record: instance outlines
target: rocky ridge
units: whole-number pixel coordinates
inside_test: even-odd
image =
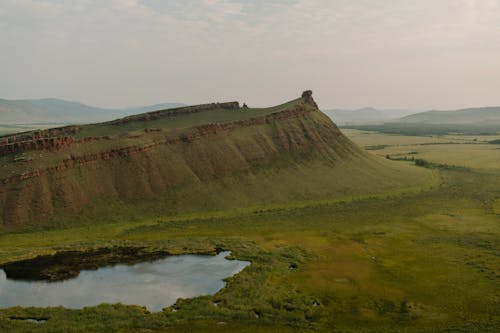
[[[49,160],[39,160],[37,156],[23,164],[23,168],[15,168],[23,171],[0,178],[0,205],[3,228],[18,229],[24,226],[50,223],[55,216],[76,214],[82,209],[104,198],[119,198],[129,200],[153,198],[166,192],[181,189],[187,184],[209,184],[213,180],[251,173],[255,170],[274,165],[282,158],[302,160],[302,156],[308,156],[305,160],[316,160],[331,164],[348,154],[351,144],[330,120],[318,110],[310,92],[305,92],[302,97],[282,110],[245,119],[198,125],[180,133],[151,126],[150,121],[142,129],[137,144],[130,145],[126,138],[113,136],[82,137],[79,126],[50,130],[40,133],[25,133],[4,140],[5,146],[22,142],[17,148],[17,152],[30,149],[47,150]],[[224,108],[231,110],[240,110],[238,102],[231,102],[160,111],[125,118],[106,124],[115,126],[178,115]],[[102,146],[99,142],[109,142],[113,148],[95,150]],[[7,154],[15,154],[12,148],[3,148]]]

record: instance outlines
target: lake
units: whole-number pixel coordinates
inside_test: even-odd
[[[164,308],[174,304],[178,298],[190,298],[205,295],[214,294],[225,286],[223,279],[233,276],[248,266],[251,262],[225,259],[231,252],[225,251],[214,256],[206,255],[187,255],[171,256],[151,262],[144,262],[131,265],[117,265],[109,267],[102,267],[95,270],[82,270],[76,278],[57,282],[37,281],[22,281],[7,279],[4,270],[0,269],[0,307],[23,306],[34,306],[38,307],[59,306],[76,309],[106,303],[119,303],[146,306],[151,312],[160,311]]]

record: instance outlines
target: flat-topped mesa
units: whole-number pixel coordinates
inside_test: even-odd
[[[136,115],[132,115],[127,117],[111,121],[104,124],[109,124],[118,125],[138,121],[146,121],[153,120],[166,117],[178,116],[179,115],[186,114],[209,111],[217,109],[227,109],[238,110],[240,109],[239,102],[235,101],[234,102],[214,103],[191,106],[182,107],[155,111]]]
[[[318,106],[314,100],[312,96],[312,90],[307,90],[302,93],[302,96],[301,96],[304,102],[313,106],[316,108],[318,108]]]
[[[128,117],[110,122],[21,133],[0,138],[0,212],[0,230],[20,230],[32,225],[53,225],[76,222],[81,214],[96,212],[105,216],[115,216],[112,207],[106,208],[102,200],[136,200],[138,204],[150,199],[156,213],[165,214],[171,211],[190,212],[191,198],[201,194],[221,207],[226,204],[211,192],[222,180],[230,186],[231,193],[241,193],[242,197],[233,207],[264,202],[271,196],[281,199],[282,193],[297,191],[283,198],[293,200],[309,190],[309,181],[275,185],[274,175],[280,171],[277,177],[288,180],[304,175],[300,169],[319,166],[323,170],[350,163],[351,157],[363,154],[338,129],[332,121],[318,110],[311,91],[306,91],[301,95],[297,94],[295,99],[269,108],[242,108],[238,102],[216,103],[156,111]],[[42,149],[48,152],[22,154],[6,157],[2,155]],[[262,196],[254,201],[255,192],[262,192]],[[312,175],[311,182],[319,180]],[[253,191],[262,186],[262,191]],[[318,197],[324,193],[321,188]]]

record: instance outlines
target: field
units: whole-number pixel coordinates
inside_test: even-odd
[[[416,136],[406,136],[394,134],[385,134],[374,132],[368,132],[352,129],[345,129],[342,131],[356,143],[375,154],[382,157],[389,156],[395,158],[417,158],[431,161],[435,163],[446,164],[453,166],[460,166],[474,169],[489,170],[494,172],[500,168],[500,146],[489,142],[500,139],[500,135],[481,136],[459,135],[453,135],[431,136],[424,137]]]
[[[354,130],[343,130],[350,139],[393,168],[413,169],[419,176],[425,171],[426,177],[419,186],[396,188],[319,200],[298,200],[292,203],[255,206],[246,208],[141,219],[139,213],[126,220],[126,209],[119,222],[100,223],[89,218],[80,227],[50,228],[0,234],[0,263],[66,249],[141,245],[156,249],[167,249],[173,253],[197,253],[220,247],[232,250],[235,258],[252,261],[252,265],[228,281],[227,287],[215,295],[183,300],[159,313],[150,313],[140,306],[104,305],[77,310],[58,308],[12,308],[0,310],[0,332],[235,332],[337,331],[342,332],[498,332],[500,325],[500,152],[499,146],[486,143],[493,137],[459,136],[427,137],[392,135]],[[24,322],[18,318],[46,318],[46,323]],[[414,165],[411,157],[429,162],[425,168]]]
[[[366,125],[356,125],[342,126],[346,129],[354,129],[366,131],[375,131],[387,134],[393,134],[417,136],[440,135],[440,136],[454,134],[458,133],[471,136],[496,135],[499,133],[499,124],[497,120],[490,121],[484,121],[480,123],[459,124],[425,123],[403,123],[403,122]]]

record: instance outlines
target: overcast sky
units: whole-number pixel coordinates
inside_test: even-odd
[[[471,106],[500,105],[500,0],[178,0],[0,0],[0,99],[57,97],[105,107],[116,107],[170,102],[199,103],[217,101],[237,100],[256,106],[276,104],[297,97],[305,89],[312,89],[321,108],[341,107],[350,108],[369,106],[384,108],[449,109]]]

